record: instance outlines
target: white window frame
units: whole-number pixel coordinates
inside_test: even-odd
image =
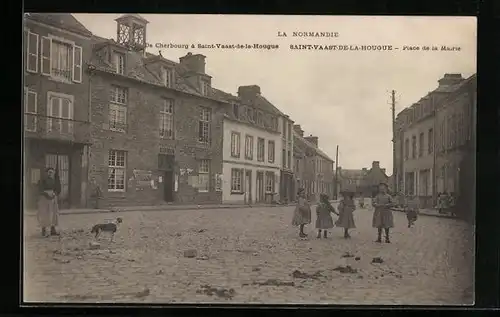
[[[174,108],[175,103],[173,99],[164,98],[162,101],[163,103],[160,109],[160,121],[159,134],[162,139],[174,139]],[[166,134],[169,130],[165,130],[164,127],[167,126],[166,122],[170,120],[170,134]],[[163,135],[162,133],[163,130]]]
[[[37,92],[27,87],[24,87],[24,103],[25,123],[25,130],[29,132],[36,132],[38,127],[38,119],[36,116],[38,113],[38,108],[37,101],[38,95],[37,97]],[[35,105],[34,103],[34,112],[28,111],[28,106],[29,94],[34,94]],[[34,129],[32,130],[27,128],[26,124],[28,116],[29,115],[35,115],[34,120]]]
[[[246,112],[247,119],[248,121],[253,123],[254,121],[254,114],[255,110],[251,107],[247,107]]]
[[[72,134],[74,130],[73,131],[74,109],[74,96],[60,93],[53,92],[49,91],[47,94],[47,132],[52,132],[52,120],[61,119],[60,126],[62,126],[63,120],[68,120],[68,134]],[[69,116],[70,117],[66,118],[61,116],[57,117],[53,115],[52,103],[51,100],[53,98],[67,99],[70,101]],[[62,134],[62,127],[56,132]],[[62,109],[62,104],[60,101],[60,108],[60,114]]]
[[[275,141],[273,140],[269,140],[268,143],[268,162],[271,163],[275,163]]]
[[[122,75],[126,74],[125,73],[125,54],[121,52],[117,51],[113,51],[112,53],[113,59],[113,63],[115,70],[116,73]]]
[[[127,152],[122,150],[120,150],[110,149],[108,152],[108,156],[107,160],[108,164],[108,179],[107,188],[108,192],[124,192],[126,191],[127,183],[126,173],[127,163]],[[116,176],[115,177],[114,184],[113,188],[109,188],[109,181],[110,173],[111,169],[115,169],[123,170],[123,189],[115,188],[117,187]],[[116,165],[117,159],[119,153],[124,155],[123,156],[123,160],[124,164],[125,165],[121,166]],[[115,154],[115,160],[114,165],[110,165],[109,160],[110,157],[112,152],[116,153]]]
[[[201,92],[203,96],[209,96],[210,88],[210,83],[206,80],[201,80],[201,86],[200,84],[201,90]]]
[[[168,88],[173,88],[174,78],[174,72],[173,68],[167,67],[162,67],[161,70],[161,77],[163,85]]]
[[[257,161],[260,162],[265,162],[265,139],[259,137],[257,140]]]
[[[203,159],[198,161],[198,192],[209,192],[210,186],[210,160],[207,159]],[[206,175],[207,179],[207,181],[206,188],[203,188],[199,177],[201,175]],[[207,170],[202,170],[203,163],[206,163]]]
[[[243,191],[243,173],[244,173],[243,169],[236,168],[232,168],[234,169],[231,169],[231,193],[242,193]]]
[[[254,140],[253,136],[247,134],[246,136],[245,134],[245,159],[248,160],[253,160],[253,150]]]
[[[275,173],[270,171],[266,171],[265,174],[265,192],[268,193],[274,193],[275,191],[275,183],[276,177]]]
[[[41,58],[41,70],[42,74],[48,76],[52,79],[58,81],[69,83],[73,82],[76,83],[82,83],[83,75],[83,70],[82,72],[83,64],[82,65],[83,57],[83,50],[81,46],[79,46],[73,41],[60,37],[49,34],[50,35],[42,37],[40,54]],[[69,67],[71,74],[69,79],[64,77],[56,76],[52,73],[52,54],[54,54],[53,49],[53,41],[59,42],[63,44],[69,45],[71,47],[70,56],[72,57],[71,62]],[[49,44],[49,56],[44,56],[44,45]],[[44,71],[44,62],[48,62],[49,72]],[[80,51],[80,56],[77,62],[75,57],[76,55],[76,51]],[[78,78],[76,76],[78,73]]]
[[[28,30],[27,34],[27,38],[26,49],[27,50],[26,55],[26,71],[32,73],[38,73],[38,67],[39,43],[39,35]],[[30,36],[34,36],[36,39],[36,53],[34,54],[30,54]],[[35,65],[34,69],[30,69],[30,65],[29,60],[30,60],[30,56],[34,56],[35,58]]]
[[[200,107],[199,111],[198,126],[199,131],[198,132],[198,142],[204,144],[210,144],[211,142],[211,127],[212,115],[212,111],[210,108],[206,107]],[[206,131],[206,136],[205,134]]]
[[[241,134],[238,132],[231,131],[231,157],[236,158],[240,158],[241,154]]]
[[[125,133],[127,129],[126,128],[128,125],[128,106],[127,108],[128,100],[128,88],[123,86],[111,85],[110,91],[108,115],[109,129],[112,131]],[[117,111],[116,112],[120,111],[124,111],[124,122],[119,122],[111,119],[111,110]],[[120,94],[117,93],[118,89],[123,89],[123,100],[120,100],[116,97]],[[112,127],[112,122],[118,123],[123,125],[123,128],[119,127]]]

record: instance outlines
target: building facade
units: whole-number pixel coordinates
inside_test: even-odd
[[[428,94],[415,104],[399,113],[395,125],[396,167],[397,191],[419,196],[422,208],[433,207],[436,203],[438,193],[445,192],[456,193],[459,186],[460,165],[471,144],[475,127],[475,74],[466,80],[459,74],[445,74],[438,82],[438,88]]]
[[[377,194],[379,185],[380,183],[384,183],[388,184],[389,178],[386,173],[386,169],[380,167],[380,161],[373,161],[371,169],[364,169],[365,175],[364,175],[361,187],[361,192],[366,196],[374,196]]]
[[[90,58],[91,50],[91,33],[70,14],[25,14],[23,58],[24,62],[24,136],[25,204],[26,208],[35,208],[38,195],[36,184],[47,167],[57,168],[62,187],[59,202],[61,208],[81,207],[86,204],[89,147],[91,143],[89,117],[89,78],[85,70],[84,62]]]
[[[344,189],[354,189],[358,195],[362,193],[363,182],[365,177],[367,173],[366,167],[361,170],[348,169],[344,169],[339,166],[338,169],[338,192],[340,193]]]
[[[226,113],[223,125],[223,134],[222,199],[223,203],[246,204],[272,203],[280,200],[280,182],[281,152],[279,147],[281,140],[279,125],[279,115],[272,107],[268,107],[263,103],[258,101],[261,97],[259,86],[241,86],[237,97],[219,91],[232,106]]]
[[[304,132],[300,125],[294,125],[294,145],[295,165],[295,183],[305,190],[307,197],[312,201],[319,201],[319,194],[327,194],[330,198],[334,197],[334,171],[333,167],[334,161],[327,156],[324,152],[319,149],[318,144],[318,137],[310,135],[304,138]]]
[[[294,137],[293,128],[294,122],[286,115],[280,116],[281,136],[282,137],[281,144],[282,157],[281,172],[281,188],[280,193],[283,202],[287,203],[296,200],[296,193],[297,189],[295,185],[296,183],[294,175],[294,166],[295,160],[293,159],[294,145]]]
[[[222,190],[218,175],[222,174],[222,154],[223,118],[228,105],[217,98],[211,85],[211,77],[205,73],[205,59],[203,55],[189,53],[175,62],[145,52],[147,21],[137,15],[128,14],[117,19],[117,39],[109,40],[94,36],[91,62],[89,63],[91,94],[92,145],[90,159],[90,180],[102,189],[102,206],[145,205],[169,203],[186,204],[220,203],[222,199]]]

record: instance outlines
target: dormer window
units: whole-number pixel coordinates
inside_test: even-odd
[[[173,88],[174,78],[174,74],[173,69],[165,67],[163,67],[162,70],[162,75],[161,73],[162,81],[163,85],[168,88]]]
[[[257,120],[256,120],[258,125],[261,126],[265,125],[264,124],[263,119],[263,113],[259,111],[258,113],[257,111]]]
[[[207,96],[210,94],[210,83],[209,85],[208,81],[202,80],[201,83],[201,91],[202,95]]]
[[[237,104],[233,104],[233,113],[235,118],[238,119],[239,119],[239,105]]]
[[[123,53],[117,52],[113,52],[113,63],[116,73],[119,74],[124,75],[125,71],[125,56]]]
[[[250,122],[254,122],[254,113],[253,108],[249,107],[248,106],[246,113],[247,111],[247,118]]]

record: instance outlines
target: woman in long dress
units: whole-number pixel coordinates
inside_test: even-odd
[[[299,237],[304,238],[308,236],[304,232],[304,226],[311,223],[311,209],[309,203],[305,197],[305,189],[299,189],[298,194],[298,202],[294,212],[292,223],[293,226],[299,226],[300,230],[299,233]]]
[[[379,193],[374,198],[372,203],[375,208],[374,214],[373,215],[372,226],[378,229],[378,237],[376,242],[381,243],[382,241],[382,231],[385,230],[385,242],[390,244],[390,228],[394,228],[394,223],[393,216],[392,212],[390,208],[394,206],[393,198],[387,193],[388,189],[388,185],[382,182],[379,186]]]
[[[326,194],[320,194],[320,202],[316,208],[316,212],[317,216],[316,221],[316,229],[318,229],[318,233],[317,238],[320,239],[321,237],[321,233],[323,230],[323,238],[327,238],[328,235],[327,230],[334,227],[333,219],[332,218],[331,213],[338,214],[330,203],[329,198]]]
[[[343,198],[340,202],[338,207],[339,213],[339,217],[336,222],[336,226],[344,228],[344,238],[346,239],[350,238],[349,229],[356,228],[354,220],[353,213],[356,208],[354,200],[354,192],[350,191],[342,191]]]
[[[46,175],[38,182],[39,197],[38,198],[38,208],[37,217],[39,224],[42,229],[42,234],[45,238],[47,235],[47,228],[50,228],[50,235],[58,235],[56,228],[58,221],[59,211],[57,198],[61,191],[61,186],[58,178],[53,168],[49,167],[46,171]]]

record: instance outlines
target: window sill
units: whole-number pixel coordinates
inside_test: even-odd
[[[198,190],[199,193],[209,193],[209,190]]]
[[[56,77],[51,75],[44,75],[47,76],[50,81],[54,81],[56,82],[68,84],[71,84],[76,83],[71,80],[69,80],[65,78]]]
[[[231,155],[231,159],[232,158],[240,159],[240,155],[236,156],[235,155]]]
[[[111,193],[124,193],[127,192],[123,189],[124,190],[120,189],[108,189],[108,192]]]
[[[126,130],[125,129],[115,128],[109,128],[109,131],[111,131],[119,133],[126,133]]]

